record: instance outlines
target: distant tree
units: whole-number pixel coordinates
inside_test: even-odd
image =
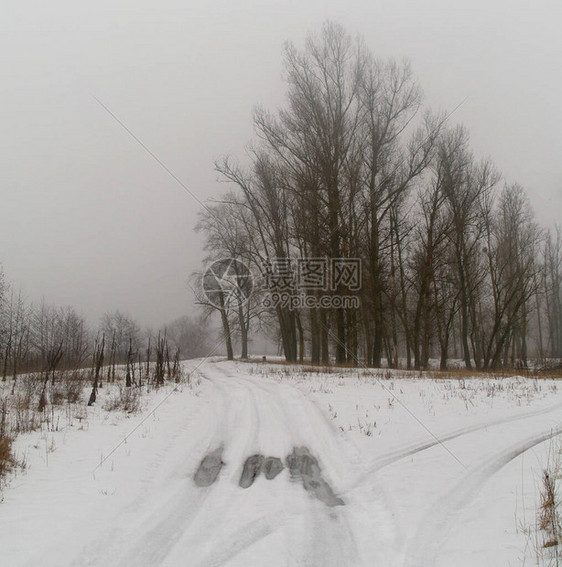
[[[139,325],[134,319],[118,310],[104,314],[101,320],[99,331],[104,334],[108,341],[110,337],[115,359],[119,362],[126,362],[129,351],[132,343],[132,349],[137,352],[140,348],[141,336],[141,330]]]
[[[257,261],[258,254],[252,240],[251,225],[240,204],[233,195],[228,195],[220,202],[209,204],[200,214],[196,230],[205,233],[205,249],[209,252],[205,262],[209,265],[213,262],[224,262],[229,271],[242,269],[243,273],[232,273],[236,279],[233,297],[216,288],[213,294],[214,298],[209,298],[199,286],[205,285],[199,274],[195,275],[195,285],[198,290],[197,302],[209,312],[218,311],[221,317],[221,321],[228,357],[233,356],[232,345],[233,334],[237,333],[240,339],[241,349],[241,358],[248,358],[248,334],[251,321],[257,314],[258,303],[250,299],[252,280],[247,278],[249,268]],[[214,278],[213,274],[204,273],[203,278]],[[210,287],[216,287],[212,281]]]
[[[70,368],[75,368],[83,366],[86,362],[91,352],[90,337],[85,318],[76,312],[73,307],[68,306],[63,308],[59,308],[59,320],[62,327],[63,341],[63,349],[65,353],[65,367]]]
[[[5,282],[3,272],[0,271],[0,350],[2,365],[2,380],[5,381],[7,377],[13,342],[13,314],[12,307],[13,301],[7,301],[7,294],[8,286]]]
[[[32,319],[32,310],[26,303],[20,291],[16,299],[12,296],[10,303],[10,317],[9,334],[10,338],[9,342],[11,354],[12,375],[15,382],[18,371],[20,370],[20,366],[26,359],[30,349],[30,338]]]
[[[542,284],[545,301],[548,327],[548,341],[550,356],[556,358],[562,358],[562,230],[560,226],[556,226],[555,230],[547,233],[543,249]]]
[[[211,338],[208,320],[201,316],[197,318],[193,318],[186,315],[176,319],[166,326],[168,339],[175,349],[179,350],[179,356],[183,359],[188,359],[202,357],[208,354],[211,349]]]
[[[102,333],[101,339],[99,336],[96,338],[93,355],[93,374],[92,389],[87,406],[92,406],[96,401],[98,389],[101,377],[101,370],[104,362],[105,342],[105,335]]]
[[[195,297],[195,303],[201,307],[203,311],[203,319],[208,319],[213,313],[218,312],[221,320],[221,337],[224,343],[228,360],[234,360],[233,339],[233,314],[231,306],[225,298],[223,290],[217,289],[214,293],[211,301],[203,289],[203,281],[204,275],[200,272],[195,272],[191,274],[191,288]]]
[[[43,372],[45,373],[45,384],[50,376],[54,383],[56,371],[64,356],[65,332],[61,312],[55,307],[47,304],[44,302],[34,311],[33,322],[33,341],[35,349],[39,352]]]
[[[5,278],[2,265],[0,263],[0,361],[5,345],[6,319],[8,308],[7,310],[6,300],[8,289],[8,285]]]

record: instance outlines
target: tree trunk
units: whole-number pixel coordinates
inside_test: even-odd
[[[227,315],[225,309],[220,309],[221,319],[223,330],[223,334],[225,342],[227,353],[227,360],[234,360],[231,333],[230,326]]]

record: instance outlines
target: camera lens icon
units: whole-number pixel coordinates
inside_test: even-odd
[[[203,291],[209,303],[219,309],[224,309],[237,308],[245,304],[248,300],[253,289],[253,282],[252,275],[247,265],[241,261],[235,258],[225,258],[213,262],[205,271],[202,278],[202,285]]]

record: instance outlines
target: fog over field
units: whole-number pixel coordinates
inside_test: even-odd
[[[214,160],[229,153],[241,157],[252,136],[252,111],[257,103],[273,111],[283,103],[287,84],[282,81],[282,53],[285,40],[301,47],[308,32],[318,30],[326,19],[340,23],[353,35],[360,34],[377,58],[410,59],[414,75],[425,93],[424,104],[436,110],[454,111],[450,121],[467,125],[475,155],[492,158],[507,180],[524,185],[541,224],[549,226],[562,219],[562,156],[560,97],[562,77],[561,3],[554,1],[445,2],[439,1],[255,2],[99,1],[94,3],[21,1],[4,4],[0,21],[1,114],[0,261],[9,280],[33,301],[45,300],[61,305],[72,304],[96,325],[103,312],[118,308],[133,314],[142,325],[158,326],[191,309],[193,299],[186,280],[202,261],[202,236],[193,233],[201,203],[224,192],[213,168]],[[190,194],[145,150],[139,140],[194,194]]]
[[[93,2],[23,0],[2,5],[0,28],[0,565],[53,567],[387,567],[560,566],[562,543],[562,80],[561,0],[494,0],[202,1],[101,0]]]

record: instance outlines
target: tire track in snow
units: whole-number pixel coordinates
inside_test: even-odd
[[[200,562],[198,567],[220,567],[235,557],[254,544],[271,534],[284,525],[286,516],[281,516],[277,514],[269,514],[261,517],[252,521],[240,528],[227,539],[223,541]]]
[[[357,491],[358,487],[370,480],[374,473],[400,460],[435,447],[442,442],[449,441],[487,429],[535,417],[539,415],[543,416],[561,409],[562,402],[548,407],[525,412],[494,419],[478,424],[458,429],[439,437],[439,440],[432,440],[415,444],[392,452],[377,458],[377,462],[360,475],[348,491],[344,491],[340,493],[346,498]],[[488,478],[520,454],[560,433],[559,429],[531,439],[516,445],[491,461],[487,461],[466,475],[463,480],[451,490],[452,494],[461,493],[466,494],[474,484],[474,479],[484,478],[478,481],[474,492]],[[415,564],[415,558],[409,557],[409,561],[403,564],[408,567],[416,566],[425,567],[432,564],[431,560]],[[332,425],[317,406],[312,403],[315,409],[330,426]],[[456,511],[458,507],[456,498],[450,507],[452,512]],[[310,564],[315,565],[323,565],[322,561],[317,558]],[[383,562],[387,566],[391,562],[390,558],[385,558]],[[293,387],[293,390],[304,396],[301,391]],[[434,506],[439,509],[442,504],[438,503]],[[258,381],[250,380],[254,385]],[[425,525],[427,519],[420,525]],[[429,537],[427,541],[434,541]],[[467,497],[470,502],[470,493]],[[422,529],[429,530],[427,526]],[[435,530],[438,534],[440,530]],[[446,518],[443,523],[447,522]]]
[[[497,456],[485,460],[465,474],[460,480],[432,505],[429,511],[422,519],[416,532],[407,545],[403,567],[425,567],[433,565],[439,549],[446,538],[451,526],[461,510],[471,502],[482,485],[505,466],[525,452],[542,443],[562,434],[562,424],[542,434],[527,438],[502,451]]]
[[[177,466],[180,470],[185,471],[174,490],[165,498],[164,502],[158,502],[155,508],[151,508],[148,493],[154,483],[154,472],[162,463],[165,453],[172,448],[185,429],[173,434],[162,450],[157,453],[156,457],[149,467],[149,478],[143,482],[144,493],[133,502],[103,534],[96,543],[88,545],[72,565],[90,567],[115,565],[120,567],[133,566],[137,567],[142,566],[151,567],[159,565],[178,541],[187,527],[195,520],[210,494],[210,489],[199,489],[194,486],[192,475],[201,459],[218,441],[222,437],[217,432],[224,420],[226,399],[224,395],[211,396],[212,403],[216,406],[212,409],[212,414],[221,416],[220,426],[210,419],[203,434],[192,447],[186,445],[186,455]],[[149,518],[139,520],[136,516],[146,508],[152,510]],[[168,475],[164,482],[172,482]],[[212,383],[213,388],[217,389],[220,387]],[[107,542],[112,542],[108,549]]]
[[[215,540],[214,549],[198,561],[198,565],[210,565],[217,566],[227,563],[251,546],[260,541],[288,523],[286,520],[291,516],[296,517],[303,514],[291,513],[281,509],[274,520],[274,514],[264,516],[246,523],[235,530],[226,537],[221,538],[220,543]],[[293,431],[287,426],[291,421],[287,408],[277,401],[279,391],[275,392],[273,398],[270,390],[243,376],[238,375],[234,376],[218,364],[215,368],[220,375],[220,379],[216,374],[210,379],[214,382],[226,380],[232,388],[241,388],[247,393],[255,408],[260,407],[261,411],[268,414],[268,419],[275,421],[279,424],[285,441],[283,449],[279,448],[279,456],[283,459],[300,440],[294,436]],[[256,428],[251,432],[252,442],[246,444],[245,450],[239,454],[240,466],[245,457],[255,452],[270,453],[275,456],[277,451],[273,447],[269,450],[265,450],[265,445],[272,446],[263,439],[261,445],[257,441],[259,433]],[[247,436],[248,432],[242,429],[236,432],[240,437]],[[272,484],[270,489],[275,490],[276,485]],[[271,399],[277,400],[272,404]],[[308,508],[305,513],[310,514]]]
[[[221,520],[230,506],[222,491],[217,491],[217,483],[234,480],[236,456],[232,454],[232,447],[237,447],[233,437],[241,437],[233,426],[233,422],[252,424],[260,424],[255,404],[246,404],[248,391],[236,388],[237,384],[226,384],[203,369],[208,363],[197,368],[198,375],[215,389],[218,394],[212,398],[220,402],[213,412],[219,419],[208,433],[198,443],[198,451],[193,451],[189,459],[193,472],[206,454],[220,446],[224,446],[223,459],[226,461],[216,482],[207,488],[195,487],[191,473],[179,494],[162,507],[157,515],[160,519],[156,526],[141,531],[137,544],[127,556],[117,564],[124,565],[152,567],[167,563],[167,559],[177,545],[188,539],[194,547],[211,536],[222,524]],[[219,365],[213,362],[213,369],[219,369]]]
[[[498,426],[553,412],[562,408],[562,402],[544,409],[540,409],[488,421],[484,423],[458,429],[443,435],[438,435],[439,440],[432,439],[426,442],[417,443],[382,455],[376,458],[376,463],[368,468],[368,470],[359,478],[358,483],[363,482],[371,475],[376,472],[403,459],[434,447],[444,442],[450,441],[466,435],[486,429],[490,427]]]
[[[308,447],[321,464],[323,476],[328,475],[330,486],[339,475],[334,473],[334,469],[341,471],[344,459],[340,457],[344,448],[340,440],[339,432],[320,410],[317,405],[296,388],[267,381],[252,380],[244,375],[238,378],[245,381],[252,390],[262,391],[268,400],[277,400],[281,392],[285,395],[280,398],[285,398],[285,404],[273,404],[283,413],[288,432],[291,436],[293,448],[303,445]],[[309,529],[303,546],[299,553],[300,557],[293,557],[293,561],[298,561],[305,565],[339,566],[347,564],[360,565],[356,542],[348,522],[345,509],[329,510],[310,496],[310,504],[299,516],[306,516],[305,524]],[[332,459],[336,455],[341,458]],[[307,436],[302,435],[306,430]],[[284,459],[289,455],[283,455]]]
[[[261,420],[254,392],[236,381],[229,380],[218,365],[213,365],[213,376],[203,373],[204,378],[217,386],[230,401],[222,429],[221,438],[225,448],[223,455],[225,463],[216,483],[210,487],[212,494],[207,504],[207,509],[202,511],[200,521],[186,533],[182,534],[182,547],[189,547],[195,550],[196,565],[205,565],[208,560],[213,564],[220,564],[220,557],[229,559],[256,541],[270,533],[271,529],[248,530],[238,542],[238,536],[216,537],[228,524],[228,514],[234,506],[235,498],[240,496],[238,482],[242,469],[243,461],[241,455],[251,454],[258,446],[258,436]],[[211,553],[211,559],[201,544],[204,540],[213,540],[214,548]],[[216,369],[221,376],[217,376]]]
[[[220,416],[219,421],[210,427],[204,436],[197,443],[195,448],[187,453],[185,471],[186,478],[174,497],[170,498],[155,515],[160,520],[148,529],[141,530],[141,534],[127,556],[120,560],[119,565],[135,567],[141,566],[154,567],[163,563],[170,552],[181,539],[191,524],[195,523],[213,493],[213,486],[203,488],[195,487],[192,474],[204,456],[222,444],[226,427],[226,420],[229,404],[224,388],[209,379],[210,384],[218,391],[218,395],[212,398],[219,406],[214,408],[213,414]],[[199,367],[196,371],[202,378],[208,379]]]
[[[309,499],[305,508],[299,511],[279,509],[275,515],[267,515],[238,527],[236,531],[221,539],[219,544],[215,538],[214,549],[197,562],[198,565],[220,565],[231,560],[252,545],[284,526],[290,525],[289,519],[301,519],[305,516],[305,525],[310,526],[305,542],[322,540],[321,544],[314,546],[316,556],[322,550],[323,560],[304,562],[310,565],[342,565],[342,558],[334,547],[334,537],[322,537],[326,531],[326,526],[319,526],[326,512],[321,504],[321,511],[316,501]],[[232,388],[240,388],[247,393],[248,399],[258,414],[253,430],[249,432],[242,429],[236,433],[243,437],[250,433],[252,440],[240,454],[241,465],[242,457],[257,451],[264,453],[276,453],[275,449],[264,450],[267,445],[272,446],[267,438],[272,429],[264,426],[264,431],[259,432],[260,424],[259,414],[262,413],[269,425],[277,423],[284,439],[280,455],[283,459],[293,447],[304,442],[301,436],[294,433],[301,428],[295,426],[296,416],[304,413],[300,407],[298,411],[289,411],[288,405],[292,407],[294,400],[287,400],[287,394],[279,396],[281,388],[276,384],[272,384],[273,390],[246,377],[229,373],[222,367],[216,366],[217,373],[210,379],[214,382],[226,380]],[[302,549],[302,531],[300,541],[293,541],[291,547],[300,554],[310,555],[310,549]],[[300,396],[300,392],[295,391],[291,388],[290,392]],[[308,498],[303,489],[302,499]],[[275,491],[276,484],[272,483],[271,490]],[[310,423],[306,423],[307,429],[312,430]],[[255,440],[261,436],[261,443]],[[197,540],[197,536],[191,540]]]
[[[372,522],[372,532],[369,537],[371,554],[364,562],[360,557],[354,531],[350,523],[350,512],[348,508],[328,509],[322,504],[303,494],[305,505],[295,512],[286,510],[274,521],[262,519],[265,523],[251,521],[225,539],[202,561],[202,565],[220,565],[231,560],[246,549],[282,527],[289,527],[287,547],[291,553],[291,565],[330,566],[339,567],[343,565],[373,565],[373,559],[384,560],[380,552],[373,553],[372,539],[384,539],[388,548],[390,516],[381,502],[381,494],[374,491],[370,498],[364,494],[355,496],[354,511],[358,508],[362,515],[360,520],[355,517],[355,525],[365,526],[365,520]],[[316,404],[295,387],[250,378],[240,374],[236,366],[228,373],[221,365],[220,372],[225,379],[247,388],[265,416],[276,414],[288,442],[281,457],[286,457],[293,447],[306,445],[322,464],[323,472],[341,481],[343,477],[350,476],[349,461],[354,461],[356,466],[360,460],[355,449],[353,458],[349,460],[349,444],[344,442],[340,432]],[[300,526],[290,533],[291,526]],[[380,529],[380,523],[385,524],[385,529]]]
[[[310,506],[296,514],[283,511],[253,519],[220,539],[213,537],[228,525],[229,503],[210,486],[203,498],[181,498],[149,537],[143,536],[144,548],[158,548],[158,554],[152,553],[149,558],[139,553],[128,565],[158,565],[164,562],[172,548],[187,536],[193,546],[205,539],[214,541],[213,550],[199,555],[196,565],[207,566],[221,566],[230,561],[252,546],[288,524],[298,516],[304,517],[309,530],[293,543],[293,560],[307,565],[338,566],[346,564],[360,565],[352,530],[342,514],[329,516],[312,501]],[[221,424],[214,429],[214,439],[207,444],[210,451],[216,444],[224,442],[227,436],[244,438],[246,443],[236,442],[236,449],[227,460],[228,473],[222,481],[236,481],[242,466],[242,457],[260,451],[263,445],[259,443],[261,421],[260,414],[284,424],[283,434],[289,437],[291,446],[306,444],[319,458],[325,471],[337,470],[342,463],[331,462],[326,466],[325,458],[335,455],[342,446],[335,441],[340,437],[339,432],[316,404],[295,387],[247,377],[237,371],[235,377],[221,364],[214,363],[212,373],[201,367],[200,376],[217,388],[223,403]],[[554,411],[562,406],[558,404],[546,410],[535,410],[456,430],[441,437],[440,441],[447,441],[491,427]],[[411,446],[387,455],[361,477],[366,478],[381,469],[404,458],[435,447],[440,442],[433,440]],[[212,514],[205,510],[189,519],[178,517],[185,508],[197,509],[206,505],[212,505]],[[302,435],[294,435],[299,431],[308,431],[304,442]],[[240,424],[236,422],[239,414],[246,414]]]
[[[135,520],[123,533],[117,548],[126,546],[126,552],[118,555],[104,553],[103,557],[80,565],[130,565],[152,567],[177,564],[169,561],[180,552],[193,551],[193,566],[220,566],[231,561],[253,545],[284,528],[291,564],[322,566],[393,564],[390,557],[378,554],[379,562],[367,561],[357,540],[360,531],[355,511],[363,504],[363,519],[369,523],[370,539],[385,539],[381,546],[395,556],[400,547],[396,544],[388,512],[380,503],[384,498],[369,481],[375,472],[395,462],[439,445],[435,440],[413,445],[378,458],[375,467],[365,468],[358,453],[317,405],[296,387],[246,375],[237,367],[209,362],[198,370],[200,376],[214,389],[208,413],[212,412],[207,427],[190,450],[183,463],[185,477],[158,507],[148,510],[154,519]],[[268,485],[275,513],[249,517],[249,522],[230,526],[233,509],[247,497],[237,485],[244,458],[255,452],[264,452],[285,459],[291,447],[306,445],[319,460],[328,479],[351,506],[336,511],[327,509],[304,493],[299,505],[289,502],[286,509],[275,497],[276,482],[289,482],[284,473]],[[195,488],[190,471],[194,472],[202,457],[219,444],[224,444],[226,464],[215,484],[207,488]],[[447,441],[487,428],[554,411],[562,406],[558,404],[550,408],[518,414],[453,431],[441,437],[441,441]],[[274,426],[278,428],[278,439],[267,439]],[[138,511],[143,513],[146,497],[138,505]],[[213,549],[203,546],[204,542],[212,542]],[[108,537],[99,549],[113,538]]]

